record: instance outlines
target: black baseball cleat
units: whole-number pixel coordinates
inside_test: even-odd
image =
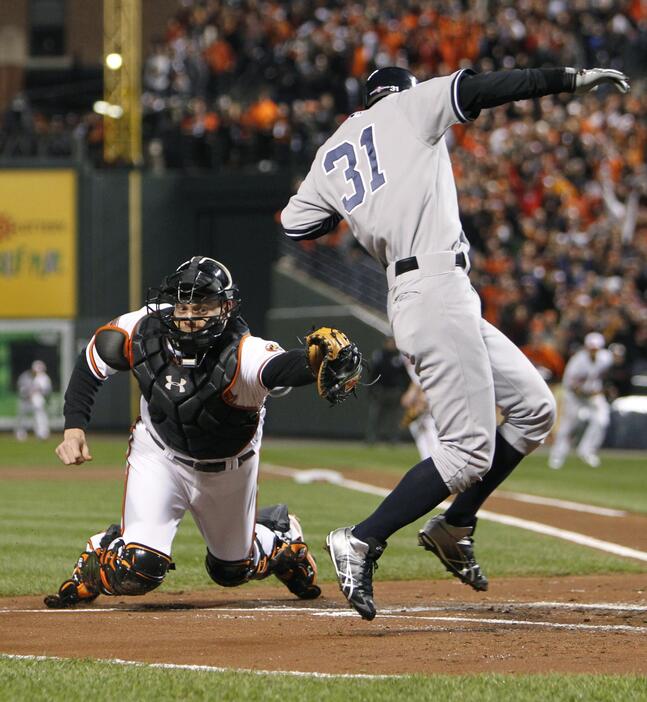
[[[79,557],[71,578],[64,581],[59,588],[58,592],[52,595],[47,595],[43,601],[46,607],[53,609],[62,609],[72,607],[80,603],[89,603],[96,599],[100,593],[98,588],[92,587],[84,576],[87,569],[98,569],[98,560],[96,552],[83,552]]]
[[[474,557],[473,548],[473,535],[476,525],[464,527],[456,527],[447,523],[444,515],[439,515],[428,520],[418,534],[418,543],[426,550],[434,553],[449,572],[463,582],[477,591],[486,591],[488,587],[488,579],[482,572]]]
[[[369,539],[368,543],[360,540],[352,535],[352,526],[334,530],[327,536],[325,548],[328,552],[334,566],[341,591],[349,603],[360,615],[364,619],[370,621],[376,617],[376,609],[373,599],[373,588],[372,581],[373,573],[377,568],[377,561],[386,547],[386,543],[383,544],[374,539]]]
[[[48,608],[57,609],[69,608],[81,603],[86,604],[96,599],[100,593],[99,584],[99,556],[122,532],[119,524],[111,524],[101,537],[98,548],[94,550],[86,550],[80,554],[71,577],[62,583],[57,593],[46,596],[43,601]],[[87,548],[93,548],[90,541]]]
[[[321,594],[321,588],[316,584],[317,576],[317,567],[313,557],[309,552],[308,547],[303,541],[292,541],[284,543],[270,561],[270,572],[276,576],[292,593],[301,599],[308,600],[318,598]]]
[[[274,514],[278,514],[282,517],[278,520],[279,526],[284,527],[283,537],[277,534],[278,543],[269,561],[269,572],[276,576],[287,588],[294,595],[303,600],[313,600],[321,595],[321,589],[317,583],[317,565],[303,538],[303,530],[299,521],[293,514],[288,514],[287,505],[278,505],[267,510],[275,510]]]

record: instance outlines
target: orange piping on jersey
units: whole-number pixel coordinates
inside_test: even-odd
[[[129,457],[132,450],[133,435],[132,433],[139,419],[139,416],[131,428],[131,433],[128,442],[128,448],[126,454],[126,464],[124,485],[122,501],[121,518],[121,534],[123,535],[125,531],[125,508],[129,473],[130,469]]]
[[[93,355],[95,343],[95,338],[93,337],[89,347],[87,355],[93,370],[96,376],[103,380],[104,380],[108,377],[102,373],[98,368]]]
[[[258,472],[257,470],[256,488],[254,512],[254,527],[252,533],[252,537],[250,547],[250,556],[253,561],[254,550],[253,552],[254,543],[257,537],[256,533],[256,529],[258,510]],[[260,553],[259,558],[260,560]]]
[[[128,354],[129,364],[132,369],[134,363],[134,359],[132,345],[132,340],[136,331],[138,328],[143,318],[140,318],[135,324],[129,337],[128,344]]]
[[[122,350],[125,358],[129,360],[129,364],[132,368],[131,347],[131,338],[127,331],[111,323],[110,324],[102,326],[95,332],[95,338],[101,331],[106,330],[116,331],[122,334],[124,337],[123,347]]]
[[[236,405],[232,400],[231,395],[232,395],[231,391],[237,380],[240,372],[241,364],[242,350],[244,342],[251,336],[248,332],[241,339],[238,347],[237,356],[237,364],[235,373],[233,378],[229,385],[224,389],[221,395],[224,402],[229,405],[238,409],[251,410],[259,409],[256,407],[244,407]]]
[[[257,378],[259,383],[264,389],[269,390],[264,384],[261,377],[264,369],[269,362],[274,358],[282,353],[285,353],[285,351],[282,351],[275,353],[270,356],[265,360],[261,366],[258,371]]]

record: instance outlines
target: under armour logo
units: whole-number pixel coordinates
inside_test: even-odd
[[[182,378],[178,381],[174,381],[171,375],[166,375],[166,381],[165,388],[170,391],[172,387],[177,387],[180,393],[186,392],[185,387],[184,387],[188,381],[184,378]]]

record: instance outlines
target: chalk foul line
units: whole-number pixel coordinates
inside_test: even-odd
[[[309,671],[273,670],[260,670],[202,665],[164,663],[149,663],[141,661],[127,660],[115,658],[116,659],[93,659],[96,663],[146,668],[195,671],[218,673],[245,673],[262,676],[280,676],[326,678],[359,679],[391,679],[405,677],[401,675],[357,674],[337,674]],[[0,653],[0,659],[31,661],[70,661],[78,659],[54,656],[21,655]]]
[[[571,531],[536,522],[498,513],[490,510],[480,510],[478,514],[479,518],[508,526],[512,526],[543,535],[550,536],[595,549],[614,555],[647,562],[647,552],[631,548]],[[263,463],[262,470],[270,474],[293,478],[298,483],[325,482],[359,492],[385,497],[389,494],[390,490],[358,481],[346,479],[342,474],[336,471],[324,469],[300,470],[278,465]],[[446,501],[437,506],[441,509],[447,508],[450,503]]]

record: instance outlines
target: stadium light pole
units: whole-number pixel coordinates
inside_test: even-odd
[[[105,111],[103,115],[104,131],[104,159],[106,163],[129,167],[128,202],[129,232],[129,292],[130,310],[138,309],[142,303],[142,242],[141,209],[142,122],[141,109],[141,73],[142,33],[141,0],[104,0],[104,61],[103,66]],[[131,376],[130,393],[131,414],[134,419],[139,413],[139,392]]]

